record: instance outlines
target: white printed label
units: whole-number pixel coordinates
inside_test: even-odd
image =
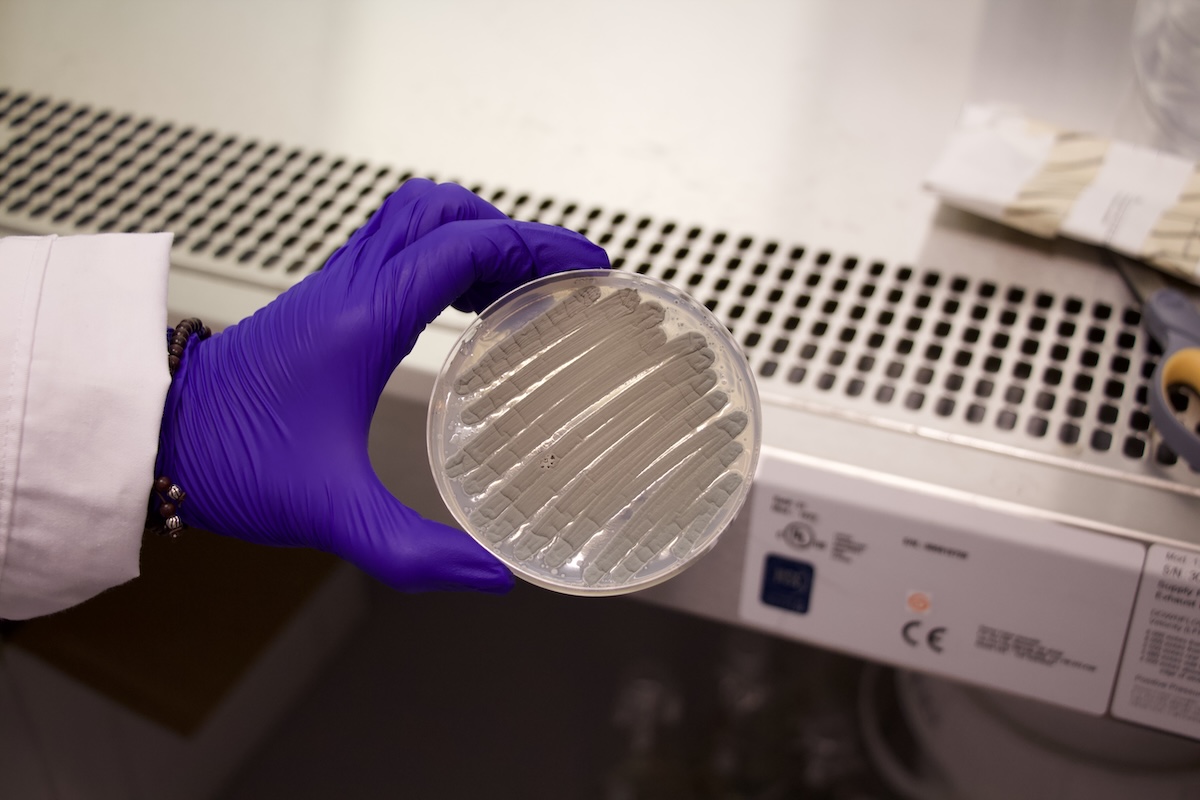
[[[901,485],[811,466],[780,451],[764,448],[750,503],[750,525],[739,610],[745,622],[784,636],[1047,701],[1098,715],[1107,710],[1145,556],[1143,544],[979,505],[912,485]]]
[[[1112,706],[1113,716],[1200,739],[1200,553],[1159,544],[1150,546]]]
[[[1062,234],[1085,241],[1105,244],[1124,252],[1140,254],[1146,239],[1164,213],[1176,205],[1195,168],[1195,164],[1186,159],[1162,152],[1135,147],[1121,142],[1111,142],[1098,175],[1079,195],[1062,225]]]

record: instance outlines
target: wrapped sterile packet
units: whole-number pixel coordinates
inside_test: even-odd
[[[1061,128],[1029,118],[1009,107],[977,105],[967,107],[947,146],[926,179],[926,185],[949,204],[1043,238],[1061,236],[1103,246],[1149,263],[1175,276],[1200,284],[1200,167],[1194,161],[1165,152]]]

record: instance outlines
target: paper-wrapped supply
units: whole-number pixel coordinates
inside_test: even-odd
[[[1062,236],[1104,246],[1144,261],[1181,278],[1200,284],[1200,164],[1176,155],[1053,126],[1027,117],[1012,109],[998,106],[969,106],[925,183],[949,204],[1044,238]]]

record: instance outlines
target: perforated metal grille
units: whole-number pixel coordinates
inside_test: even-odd
[[[0,94],[0,124],[9,127],[9,140],[0,157],[0,210],[9,224],[37,231],[65,230],[102,231],[173,230],[176,236],[173,260],[182,265],[233,275],[282,288],[321,266],[339,240],[344,240],[407,174],[358,162],[186,127],[5,92]]]
[[[1149,479],[1200,486],[1200,480],[1154,437],[1146,403],[1147,382],[1158,357],[1141,330],[1139,312],[1122,301],[1080,293],[1064,294],[983,274],[969,264],[919,268],[897,265],[572,202],[467,184],[512,217],[570,227],[606,247],[615,266],[662,278],[694,294],[732,330],[752,363],[765,398],[858,415],[868,421],[895,423]],[[173,230],[175,264],[283,289],[314,270],[412,172],[0,90],[0,224],[27,231]],[[1189,398],[1176,394],[1177,407],[1186,407]]]

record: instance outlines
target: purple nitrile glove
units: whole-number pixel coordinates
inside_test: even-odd
[[[448,306],[477,312],[514,287],[542,275],[573,268],[609,266],[604,251],[573,232],[544,224],[515,222],[461,186],[412,179],[399,188],[324,266],[252,316],[204,341],[192,340],[169,389],[161,431],[157,474],[169,476],[188,493],[179,513],[187,524],[257,543],[312,547],[339,555],[393,587],[410,591],[463,588],[502,593],[512,586],[512,576],[502,564],[464,532],[424,518],[395,499],[377,478],[368,457],[368,428],[385,383],[425,327]],[[413,464],[425,464],[423,454],[413,453]]]

